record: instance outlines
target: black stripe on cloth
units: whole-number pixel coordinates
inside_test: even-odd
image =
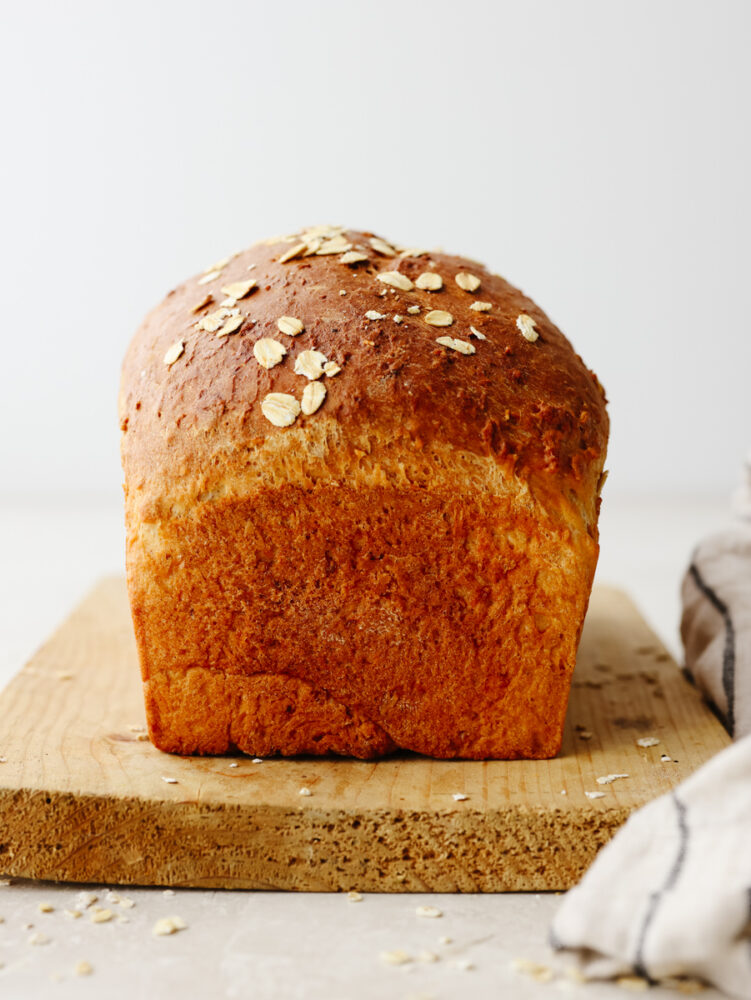
[[[691,562],[689,573],[700,591],[722,617],[725,631],[722,666],[722,683],[727,705],[725,724],[731,737],[735,737],[735,631],[728,607],[718,596],[715,592],[703,579],[695,563]]]
[[[643,919],[637,940],[635,959],[633,965],[635,973],[654,984],[654,980],[648,975],[644,958],[644,953],[647,936],[664,895],[674,887],[679,877],[686,857],[688,844],[688,827],[686,819],[686,807],[673,791],[671,798],[675,807],[679,837],[678,850],[672,865],[661,888],[650,895],[648,907]]]

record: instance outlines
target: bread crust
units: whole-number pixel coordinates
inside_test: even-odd
[[[597,558],[597,512],[608,429],[604,392],[565,338],[530,298],[471,260],[440,254],[386,257],[372,248],[370,233],[339,231],[322,238],[348,244],[369,259],[350,266],[329,253],[280,261],[290,242],[261,243],[232,258],[211,283],[192,279],[173,291],[144,321],[125,357],[120,400],[126,514],[128,582],[152,739],[162,750],[216,754],[235,746],[249,753],[344,753],[369,758],[401,747],[440,757],[552,757],[559,748],[571,674]],[[334,377],[323,376],[327,396],[321,408],[284,428],[268,422],[260,404],[269,392],[300,396],[309,379],[294,372],[298,356],[314,349],[342,368]],[[195,326],[223,297],[194,313],[209,288],[235,286],[253,277],[258,287],[235,304],[243,320],[224,338]],[[288,353],[273,369],[261,367],[252,348],[263,337],[281,342]],[[396,272],[405,287],[427,271],[441,275],[441,291],[395,288],[382,272]],[[301,319],[305,330],[293,337],[278,330],[282,316]],[[467,355],[435,342],[443,335],[476,348]],[[537,340],[526,340],[517,322],[520,315],[532,317]],[[435,309],[453,316],[447,329],[425,321]],[[472,292],[455,281],[463,273],[480,280]],[[169,365],[163,357],[176,342],[184,346]],[[470,309],[476,301],[489,304],[488,312]]]

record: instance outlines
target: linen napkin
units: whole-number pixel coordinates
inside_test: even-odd
[[[688,674],[710,699],[735,742],[670,792],[635,813],[601,852],[580,883],[567,894],[553,922],[550,936],[553,947],[574,957],[586,979],[636,975],[652,981],[679,976],[698,977],[711,983],[731,996],[751,1000],[751,522],[740,520],[736,527],[699,544],[682,585],[683,614],[681,628]],[[738,513],[751,515],[751,490],[744,490],[735,502]]]

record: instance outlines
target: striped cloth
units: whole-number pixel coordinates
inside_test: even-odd
[[[682,594],[684,611],[681,626],[681,633],[685,650],[687,672],[715,706],[731,736],[736,738],[751,734],[751,527],[744,524],[706,541],[698,547],[683,583]]]
[[[687,672],[712,702],[735,742],[671,792],[636,812],[599,855],[579,885],[567,894],[550,930],[552,947],[574,957],[585,977],[594,979],[637,975],[653,982],[676,976],[699,977],[731,996],[751,1000],[751,519],[700,544],[682,583],[683,614],[681,632],[685,648]],[[751,504],[744,494],[745,509],[751,518]]]

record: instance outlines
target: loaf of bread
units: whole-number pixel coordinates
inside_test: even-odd
[[[474,261],[435,252],[397,247],[370,233],[320,226],[237,253],[176,288],[146,319],[126,352],[120,398],[129,591],[151,739],[160,749],[183,754],[343,754],[369,759],[401,748],[441,758],[545,758],[558,753],[578,643],[598,555],[597,521],[608,428],[603,389],[559,330],[530,298]]]

